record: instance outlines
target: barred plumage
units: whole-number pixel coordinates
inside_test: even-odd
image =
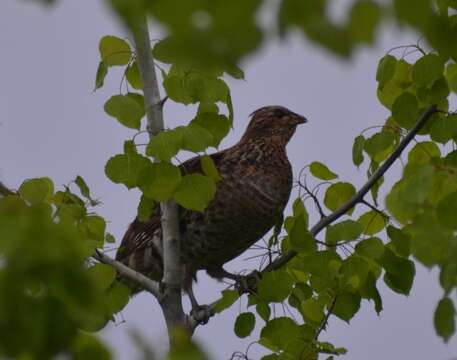
[[[289,198],[292,186],[292,169],[287,157],[285,146],[293,135],[297,125],[306,122],[305,118],[281,106],[268,106],[255,111],[245,133],[240,141],[232,147],[210,155],[223,179],[217,185],[216,195],[203,213],[179,208],[181,241],[181,258],[184,268],[183,289],[190,291],[192,280],[198,270],[205,269],[211,276],[221,277],[223,264],[238,256],[252,245],[270,230],[280,217]],[[160,210],[157,210],[147,222],[142,223],[137,219],[132,223],[124,236],[116,258],[132,268],[158,281],[162,278],[163,269],[162,256],[162,242],[160,224]],[[181,170],[187,174],[202,172],[199,156],[182,163]]]

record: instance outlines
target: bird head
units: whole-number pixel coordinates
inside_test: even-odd
[[[307,119],[303,116],[293,112],[285,107],[279,106],[267,106],[256,110],[251,114],[252,118],[248,126],[244,137],[248,136],[258,138],[270,138],[275,141],[279,142],[285,146],[295,132],[297,125],[303,124],[307,122]]]

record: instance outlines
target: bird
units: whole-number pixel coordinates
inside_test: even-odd
[[[181,261],[183,269],[182,289],[189,295],[193,311],[198,311],[200,307],[192,291],[192,285],[198,270],[206,270],[209,276],[220,280],[225,277],[237,280],[239,276],[230,273],[223,268],[224,264],[240,255],[265,235],[280,220],[291,193],[293,180],[292,167],[287,157],[286,146],[299,125],[307,122],[306,118],[282,106],[266,106],[258,109],[250,115],[251,119],[241,139],[233,146],[210,155],[222,179],[217,182],[215,195],[203,212],[188,210],[178,206],[181,252]],[[136,218],[127,229],[116,255],[116,259],[133,269],[159,282],[163,275],[161,220],[160,207],[157,207],[148,220],[143,222]],[[203,173],[199,155],[182,163],[180,167],[183,174]],[[134,284],[129,284],[133,293],[140,291]]]

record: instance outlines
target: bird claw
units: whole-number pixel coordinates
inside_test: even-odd
[[[191,316],[196,320],[198,324],[203,325],[207,324],[210,318],[214,315],[214,311],[210,305],[198,305],[193,307],[190,313]]]
[[[236,280],[235,288],[240,294],[247,293],[256,293],[257,291],[257,286],[260,281],[262,277],[261,273],[259,271],[255,270],[254,271],[247,275],[241,276],[243,275],[239,275]]]

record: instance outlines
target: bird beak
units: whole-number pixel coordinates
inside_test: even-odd
[[[296,114],[296,117],[297,125],[304,124],[308,122],[308,120],[303,116]]]

